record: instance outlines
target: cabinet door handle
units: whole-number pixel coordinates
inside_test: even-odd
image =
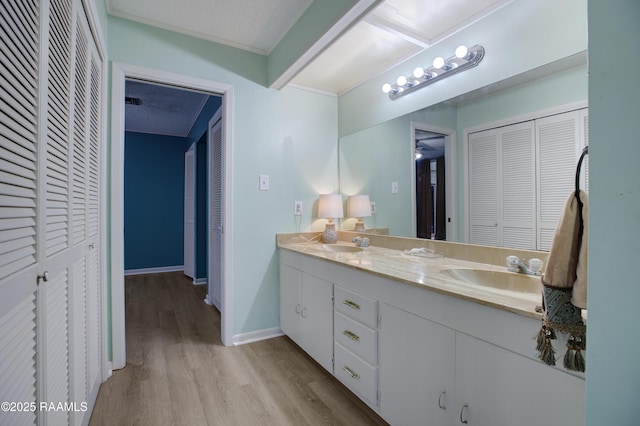
[[[300,304],[297,304],[295,308],[295,310],[296,314],[300,314]]]
[[[345,365],[342,369],[354,379],[359,379],[360,376],[350,368],[349,367]]]
[[[464,419],[463,416],[468,408],[468,404],[464,404],[460,412],[460,422],[463,424],[467,424],[468,422],[468,421],[465,415]]]
[[[359,336],[352,332],[348,330],[344,330],[342,334],[346,336],[350,339],[354,341],[358,341],[360,340]]]
[[[360,305],[350,300],[345,300],[344,299],[343,304],[348,306],[351,308],[358,310],[360,310]]]
[[[306,318],[306,313],[307,309],[308,308],[304,307],[301,312],[301,314],[302,318]]]
[[[438,401],[438,405],[440,409],[446,410],[446,402],[443,402],[443,401],[446,397],[446,391],[442,391],[439,397]]]

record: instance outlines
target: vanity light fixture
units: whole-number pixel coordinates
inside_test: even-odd
[[[319,196],[318,207],[318,218],[328,218],[328,222],[322,235],[322,239],[324,243],[335,243],[337,240],[337,233],[333,219],[343,217],[343,202],[341,194],[323,194]]]
[[[354,232],[365,232],[365,228],[361,217],[368,217],[372,215],[371,207],[371,203],[368,195],[355,195],[349,197],[348,201],[349,211],[349,217],[356,217],[357,221],[355,225]]]
[[[432,66],[427,68],[419,67],[414,70],[412,76],[399,76],[394,84],[386,83],[382,86],[382,91],[387,94],[393,100],[426,86],[462,71],[475,67],[483,58],[485,54],[484,48],[478,44],[470,48],[464,46],[460,46],[455,50],[455,54],[448,58],[438,57],[433,60]]]

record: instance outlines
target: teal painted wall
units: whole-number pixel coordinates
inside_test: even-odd
[[[275,233],[296,231],[296,224],[293,213],[293,200],[304,201],[301,229],[320,228],[322,224],[314,220],[312,207],[319,193],[337,191],[337,98],[292,88],[277,91],[265,88],[267,71],[265,57],[167,31],[109,16],[109,60],[226,83],[234,86],[233,132],[232,167],[233,229],[228,230],[233,236],[233,253],[234,335],[279,326],[279,291],[278,258],[275,242]],[[271,175],[271,191],[258,191],[259,174]]]
[[[605,2],[589,0],[589,75],[590,129],[589,166],[590,178],[589,279],[587,343],[586,426],[610,425],[623,426],[639,425],[637,404],[640,394],[640,342],[637,331],[640,290],[637,265],[640,252],[640,144],[638,138],[638,119],[640,115],[640,86],[637,75],[640,64],[640,57],[636,54],[640,37],[640,2],[633,0],[617,0]]]
[[[124,211],[124,250],[125,270],[179,266],[184,264],[184,154],[188,148],[187,139],[178,137],[125,132],[125,161],[124,174],[125,178]]]
[[[388,228],[391,235],[412,237],[411,190],[411,164],[414,160],[412,144],[411,121],[456,130],[456,107],[442,104],[389,121],[342,138],[340,142],[340,177],[341,193],[345,195],[368,194],[371,200],[376,202],[376,217],[363,218],[366,228]],[[398,182],[399,193],[391,194],[391,182]],[[350,223],[345,229],[352,229],[354,224]]]

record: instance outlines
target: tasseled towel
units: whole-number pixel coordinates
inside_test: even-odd
[[[586,328],[581,315],[581,308],[586,308],[587,295],[587,235],[586,230],[588,218],[587,194],[580,190],[579,195],[583,205],[581,210],[576,195],[572,194],[567,202],[564,212],[555,233],[542,281],[543,287],[543,307],[544,311],[543,324],[536,336],[538,357],[548,365],[556,365],[555,351],[551,341],[556,338],[556,333],[561,332],[569,334],[563,365],[567,370],[585,372],[585,361],[582,353],[586,348]]]

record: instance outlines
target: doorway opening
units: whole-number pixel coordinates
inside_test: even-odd
[[[412,199],[413,235],[418,238],[441,240],[456,241],[456,200],[454,195],[455,181],[455,131],[448,129],[417,123],[412,123],[411,142],[412,184],[413,188]]]
[[[445,158],[445,139],[446,135],[422,130],[416,130],[415,135],[416,187],[416,217],[417,237],[427,239],[446,240],[446,220],[445,173],[446,169]]]
[[[112,369],[124,368],[126,361],[125,311],[124,290],[124,185],[125,111],[125,102],[115,102],[119,99],[125,100],[125,88],[127,80],[133,80],[221,97],[220,142],[225,147],[224,152],[230,152],[232,114],[233,86],[217,82],[114,62],[112,66],[112,100],[111,157],[111,246],[110,250],[111,264],[112,328]],[[221,291],[220,299],[221,311],[221,339],[223,344],[228,345],[233,344],[233,311],[231,277],[233,260],[231,250],[221,250],[223,257],[220,263]],[[219,195],[222,200],[222,224],[224,229],[232,229],[231,169],[232,163],[230,156],[224,156],[221,160],[222,189]],[[222,236],[221,247],[231,247],[230,232]],[[212,195],[208,184],[207,192],[210,200]]]

